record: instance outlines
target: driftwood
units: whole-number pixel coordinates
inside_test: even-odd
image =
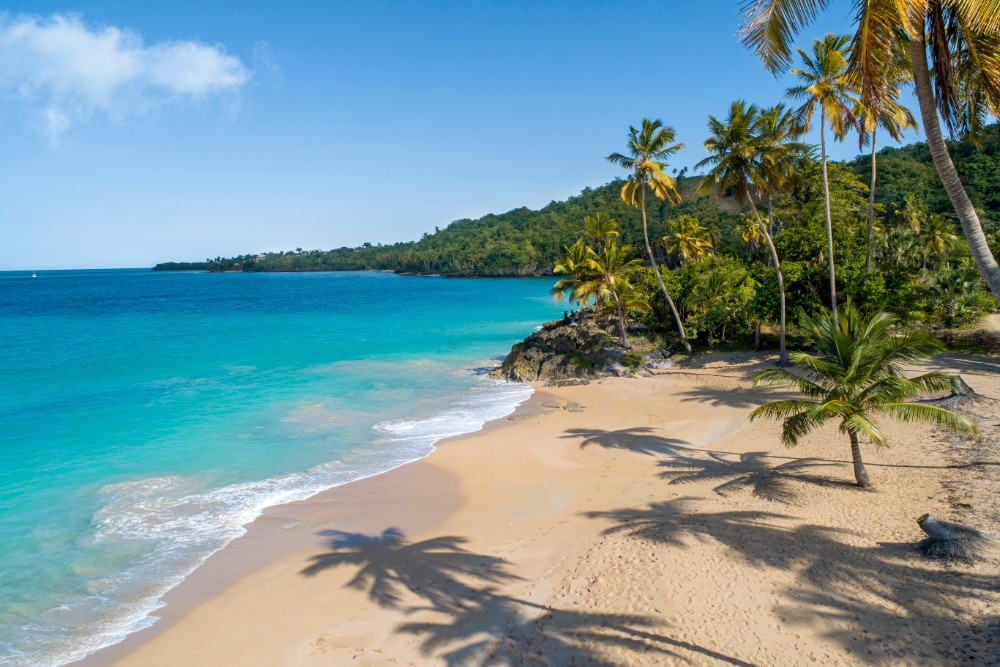
[[[948,562],[960,562],[971,565],[981,559],[980,551],[985,546],[986,536],[977,529],[957,523],[941,520],[929,514],[924,514],[916,521],[927,537],[918,544],[918,549],[927,557]]]

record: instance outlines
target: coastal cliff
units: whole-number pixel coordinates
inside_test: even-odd
[[[668,359],[669,353],[645,341],[636,343],[628,350],[624,349],[616,337],[610,333],[592,313],[586,312],[577,316],[546,322],[541,328],[513,347],[500,367],[491,372],[492,377],[518,382],[531,382],[540,381],[555,385],[582,384],[601,377],[618,377],[645,374],[651,369],[668,367],[670,363]]]

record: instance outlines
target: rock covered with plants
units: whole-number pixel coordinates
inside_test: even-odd
[[[591,310],[576,316],[548,322],[522,342],[515,344],[501,366],[492,373],[494,377],[520,382],[542,381],[557,384],[583,383],[596,378],[612,376],[628,376],[669,365],[668,353],[647,341],[636,342],[625,349],[615,335],[608,331],[607,324]]]

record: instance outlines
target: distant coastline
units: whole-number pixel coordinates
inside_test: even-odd
[[[580,238],[583,217],[600,211],[617,220],[623,245],[643,246],[642,225],[638,208],[626,205],[619,196],[623,181],[617,179],[535,210],[524,207],[475,219],[461,219],[423,235],[419,240],[386,244],[364,243],[358,246],[321,250],[300,249],[211,258],[196,262],[167,261],[152,268],[157,271],[259,272],[388,271],[403,274],[463,277],[551,276],[554,262],[565,255],[564,247]],[[918,191],[925,194],[928,213],[949,213],[951,206],[931,164],[926,142],[917,142],[900,148],[888,147],[878,152],[879,184],[874,204],[890,212],[901,206],[904,193]],[[696,217],[710,230],[733,226],[739,218],[739,207],[729,193],[720,198],[698,193],[702,176],[675,173],[681,201],[676,207],[657,200],[649,205],[650,236],[659,240],[666,232],[666,219],[684,214]],[[970,174],[966,185],[975,204],[992,220],[1000,216],[1000,200],[991,194],[996,190],[988,170],[976,165],[983,154],[967,140],[952,144],[959,171]],[[840,164],[859,178],[868,178],[872,157],[865,155]]]

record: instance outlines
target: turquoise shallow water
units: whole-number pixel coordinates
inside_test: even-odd
[[[144,270],[115,270],[0,274],[0,664],[64,664],[150,623],[160,596],[241,531],[265,507],[294,499],[425,456],[440,437],[479,429],[485,420],[506,415],[531,392],[526,387],[488,380],[481,371],[544,320],[562,313],[548,295],[551,279],[451,279],[370,273],[240,274],[156,273]]]

